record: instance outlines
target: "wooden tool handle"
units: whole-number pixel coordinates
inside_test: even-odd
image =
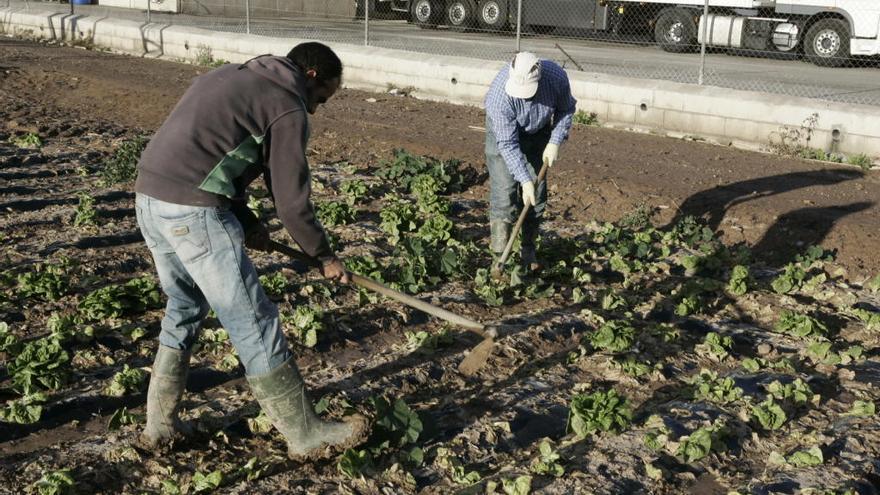
[[[472,331],[485,338],[496,336],[497,332],[494,328],[489,328],[478,322],[433,305],[411,296],[392,289],[380,283],[360,275],[351,273],[351,278],[353,283],[368,290],[372,291],[434,316]],[[309,264],[316,267],[320,265],[319,261],[295,249],[275,241],[270,241],[270,246],[273,250]]]
[[[512,230],[502,255],[497,261],[494,266],[493,269],[497,271],[506,263],[510,255],[513,245],[529,211],[530,205],[526,204],[522,209],[518,219]],[[536,195],[540,184],[544,181],[548,168],[548,162],[545,160],[540,170],[536,181],[535,188]]]

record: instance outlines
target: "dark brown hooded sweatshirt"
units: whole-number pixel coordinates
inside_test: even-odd
[[[309,168],[305,153],[309,134],[308,115],[306,109],[306,80],[300,69],[285,57],[262,56],[241,64],[228,64],[196,78],[167,119],[150,141],[139,162],[135,191],[166,202],[185,205],[230,207],[246,230],[258,221],[246,206],[246,187],[262,174],[275,203],[277,214],[287,231],[306,254],[323,260],[333,256],[325,231],[317,218],[310,199],[311,185]]]

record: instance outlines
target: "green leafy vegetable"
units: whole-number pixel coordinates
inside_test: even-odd
[[[618,433],[627,428],[632,418],[632,413],[628,402],[625,398],[620,396],[613,390],[599,391],[589,394],[578,394],[573,397],[570,405],[569,420],[569,428],[579,437],[584,438],[598,431],[608,431]]]

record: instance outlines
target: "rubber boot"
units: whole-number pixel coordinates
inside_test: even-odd
[[[498,258],[502,255],[508,241],[510,234],[511,226],[509,222],[502,220],[490,219],[490,249],[495,257]]]
[[[192,433],[190,425],[180,420],[178,414],[180,403],[185,387],[189,366],[190,355],[189,351],[183,351],[160,345],[153,364],[147,395],[147,411],[146,426],[142,432],[141,439],[144,445],[152,449],[170,446],[174,440]]]
[[[305,388],[303,380],[293,358],[266,374],[247,377],[256,399],[275,427],[287,439],[288,455],[291,459],[303,461],[327,458],[357,445],[366,439],[369,429],[365,418],[357,415],[347,422],[329,422],[321,420],[316,414],[312,403]]]
[[[527,221],[523,223],[522,232],[521,255],[521,262],[523,269],[527,272],[535,272],[541,269],[541,265],[537,262],[536,247],[536,242],[538,235],[539,229],[537,221]]]
[[[502,256],[510,235],[511,226],[509,222],[501,220],[490,219],[490,249],[492,253],[493,260],[491,274],[492,278],[499,282],[503,280],[504,276],[504,272],[503,267],[497,263]]]

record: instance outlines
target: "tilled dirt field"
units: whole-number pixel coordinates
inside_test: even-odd
[[[631,133],[578,126],[551,175],[551,202],[541,253],[548,269],[538,277],[511,272],[504,283],[487,282],[478,269],[489,265],[480,110],[345,90],[315,115],[310,152],[319,203],[342,205],[349,184],[364,184],[352,222],[328,228],[357,268],[474,319],[501,324],[502,335],[488,366],[471,378],[455,370],[465,352],[480,340],[406,308],[293,271],[281,255],[253,255],[275,292],[301,367],[326,415],[338,417],[357,409],[377,419],[374,435],[364,449],[327,462],[302,465],[285,460],[283,441],[265,427],[218,321],[210,321],[194,356],[183,415],[198,426],[198,435],[169,453],[153,456],[135,443],[144,401],[144,376],[117,396],[110,386],[118,372],[149,368],[160,324],[151,261],[136,228],[130,183],[111,184],[102,173],[129,141],[156,129],[199,67],[3,39],[0,43],[0,225],[3,244],[0,347],[5,422],[0,422],[0,492],[46,491],[71,479],[77,493],[493,493],[525,493],[527,475],[535,493],[838,493],[876,493],[880,487],[876,414],[880,312],[871,277],[879,268],[874,252],[879,182],[873,172]],[[390,194],[419,209],[402,183],[380,176],[396,150],[464,162],[447,170],[463,184],[443,191],[453,238],[427,241],[421,260],[405,240],[388,233]],[[135,278],[144,282],[102,305],[100,296]],[[453,266],[436,267],[432,255],[447,253]],[[299,308],[322,309],[313,322]],[[275,240],[290,241],[273,220]],[[379,397],[398,405],[389,415]],[[94,215],[89,217],[84,197],[94,200]],[[40,406],[35,423],[21,420]]]

